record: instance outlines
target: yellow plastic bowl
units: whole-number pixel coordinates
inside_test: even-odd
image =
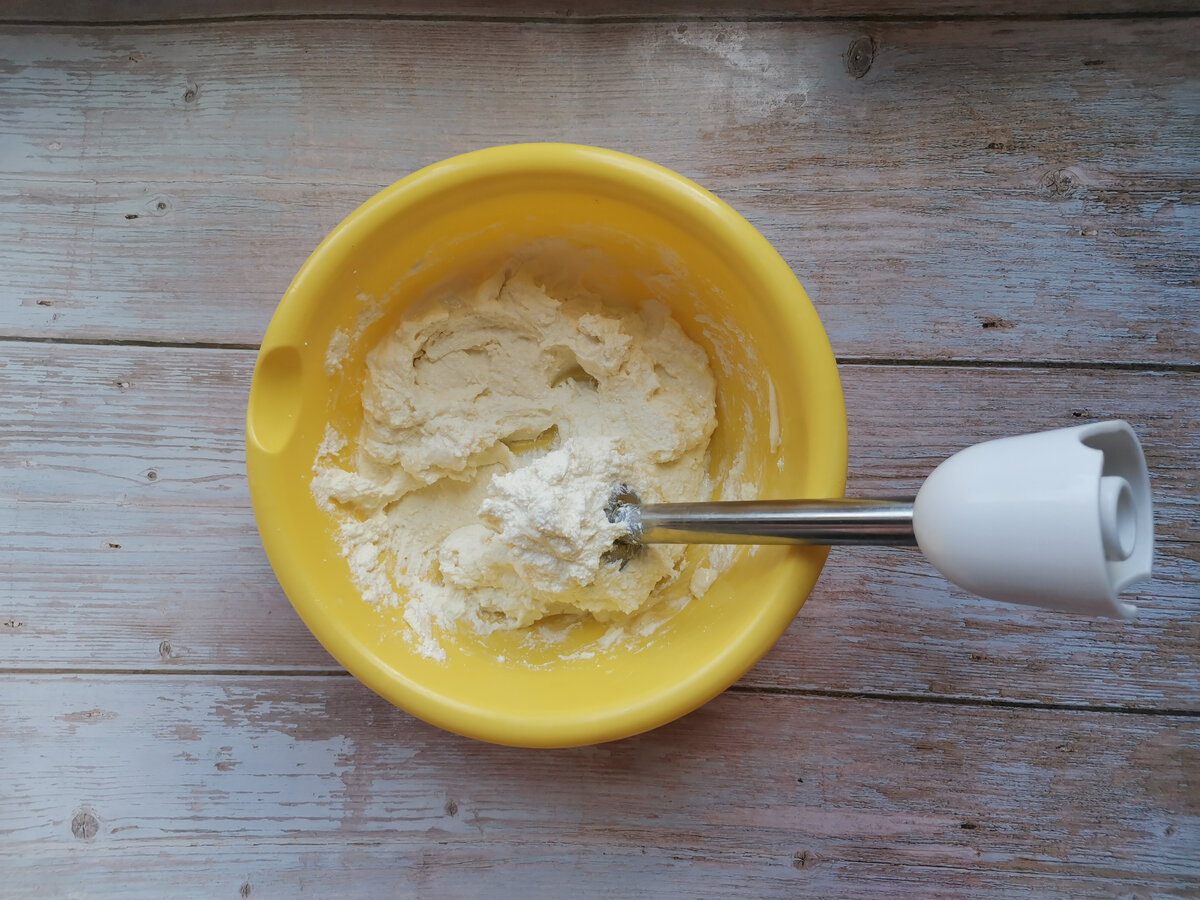
[[[815,310],[785,262],[754,228],[721,200],[676,173],[626,154],[575,145],[536,144],[499,147],[458,156],[415,173],[368,200],[331,233],[304,264],[279,304],[262,344],[251,387],[247,425],[247,466],[252,501],[266,552],[287,595],[314,635],[356,677],[397,706],[445,729],[496,743],[543,747],[580,745],[621,738],[659,726],[697,708],[732,684],[776,642],[802,605],[820,573],[827,551],[784,547],[741,548],[739,560],[702,596],[672,615],[652,634],[602,646],[603,627],[589,622],[573,629],[565,645],[531,645],[519,634],[453,635],[445,663],[423,658],[404,638],[394,610],[380,610],[361,599],[335,541],[333,520],[316,505],[310,491],[314,460],[329,423],[352,439],[357,436],[364,355],[410,304],[437,287],[496,271],[515,255],[560,252],[564,246],[595,249],[594,284],[632,299],[655,295],[709,354],[718,383],[718,430],[711,445],[712,471],[719,477],[740,454],[761,498],[842,496],[847,462],[845,411],[835,360]],[[345,344],[352,334],[341,368],[326,365],[330,343]]]

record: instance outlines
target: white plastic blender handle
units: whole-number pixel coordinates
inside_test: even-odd
[[[1083,614],[1129,618],[1137,607],[1117,598],[1122,589],[1150,577],[1153,552],[1153,518],[1147,467],[1137,436],[1125,421],[1109,421],[1036,434],[1000,439],[969,447],[942,463],[923,484],[914,504],[914,529],[920,550],[946,578],[968,591],[992,599]]]

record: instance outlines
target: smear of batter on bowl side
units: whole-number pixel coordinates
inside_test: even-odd
[[[649,299],[636,308],[613,308],[580,287],[554,297],[525,270],[498,274],[471,292],[439,297],[409,310],[394,331],[368,353],[362,393],[363,423],[347,462],[337,461],[346,440],[331,429],[314,464],[313,495],[338,523],[338,539],[356,585],[373,605],[399,606],[422,654],[445,659],[439,635],[465,624],[481,633],[529,626],[564,612],[618,624],[662,599],[684,574],[684,547],[652,544],[625,567],[601,559],[619,531],[603,514],[613,484],[634,485],[645,502],[711,497],[707,447],[716,425],[715,383],[704,349],[690,340],[662,304]],[[688,587],[701,596],[733,555],[719,554],[693,569]]]

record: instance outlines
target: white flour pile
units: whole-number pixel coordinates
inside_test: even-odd
[[[663,305],[649,301],[636,310],[614,310],[582,290],[554,298],[522,271],[485,282],[474,295],[445,297],[409,312],[395,331],[369,353],[362,395],[364,422],[355,442],[330,431],[314,465],[313,494],[338,523],[339,539],[356,584],[370,603],[400,607],[422,654],[444,659],[439,634],[466,625],[481,633],[526,626],[563,612],[617,622],[655,603],[682,573],[684,547],[652,545],[623,568],[601,558],[620,530],[605,518],[604,508],[614,484],[629,484],[648,502],[709,498],[707,446],[716,424],[714,379],[703,350],[687,338]],[[689,581],[693,594],[702,594],[716,575],[710,566],[700,566]],[[354,448],[347,461],[337,461],[347,443]]]

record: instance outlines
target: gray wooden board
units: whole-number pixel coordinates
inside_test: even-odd
[[[914,895],[968,895],[985,887],[1023,897],[1142,890],[1183,897],[1200,888],[1200,865],[1193,851],[1200,840],[1200,727],[1195,719],[1062,710],[1015,710],[882,701],[728,693],[693,715],[649,735],[597,747],[559,751],[529,751],[487,746],[447,734],[405,716],[348,677],[144,677],[89,675],[72,677],[0,677],[0,716],[7,734],[1,765],[0,848],[7,889],[57,896],[76,886],[140,897],[176,885],[231,895],[247,882],[256,896],[282,896],[291,890],[364,896],[387,889],[407,895],[512,895],[529,890],[604,896],[660,891],[709,897],[751,888],[756,896],[785,896],[801,889],[838,893],[848,884]]]
[[[335,665],[307,632],[283,597],[260,546],[249,504],[243,465],[243,408],[254,357],[250,351],[30,344],[6,343],[0,386],[12,409],[0,426],[0,464],[8,498],[0,501],[0,525],[8,544],[0,553],[0,666],[22,669],[329,669]],[[1138,425],[1154,475],[1160,541],[1156,579],[1139,590],[1143,612],[1132,623],[1081,620],[974,599],[949,586],[913,551],[837,550],[797,623],[744,683],[775,688],[886,692],[1195,710],[1200,702],[1200,599],[1195,588],[1200,568],[1196,523],[1196,376],[1151,372],[849,365],[842,368],[851,428],[851,494],[910,494],[940,460],[976,440],[1079,423],[1086,417],[1125,417]]]
[[[1200,545],[1197,514],[1200,210],[1200,9],[1193,3],[1071,0],[1050,10],[1023,0],[740,4],[590,0],[574,4],[254,2],[40,4],[11,0],[0,9],[0,896],[541,896],[1200,896],[1200,788]],[[1074,619],[967,598],[910,551],[838,549],[790,631],[735,688],[683,720],[640,738],[577,751],[529,752],[471,743],[418,722],[367,691],[322,650],[286,602],[259,544],[246,491],[241,428],[255,348],[287,283],[316,243],[368,195],[420,166],[475,147],[537,139],[572,140],[634,152],[672,167],[725,197],[771,240],[811,292],[840,359],[851,431],[851,494],[911,493],[941,458],[982,439],[1117,416],[1131,420],[1146,446],[1157,510],[1156,578],[1137,592],[1141,615],[1127,623]]]
[[[775,244],[816,298],[837,352],[844,356],[1148,362],[1193,365],[1200,361],[1200,247],[1196,228],[1200,90],[1195,54],[1197,19],[875,23],[620,22],[594,25],[400,21],[264,22],[87,29],[8,26],[0,36],[0,157],[6,162],[0,192],[0,334],[255,343],[292,274],[328,229],[375,191],[420,166],[472,148],[523,140],[569,140],[636,152],[690,175],[734,204]],[[876,49],[871,69],[856,79],[844,57],[851,42],[869,32]]]
[[[329,0],[198,0],[165,4],[147,0],[105,0],[104,4],[82,0],[60,0],[52,5],[31,0],[6,0],[0,7],[0,22],[120,23],[139,22],[162,23],[182,20],[320,17],[330,19],[348,18],[463,19],[480,18],[521,21],[574,20],[585,22],[609,18],[688,21],[711,18],[746,21],[761,19],[776,21],[815,19],[897,18],[938,19],[961,17],[990,18],[1033,15],[1038,17],[1127,16],[1132,18],[1197,11],[1195,0],[1064,0],[1049,7],[1034,0],[998,0],[984,4],[967,0],[762,0],[752,3],[717,0],[655,0],[654,4],[632,0],[585,0],[567,3],[549,0],[515,3],[498,0],[449,0],[445,2],[416,2],[412,0],[355,0],[346,3]]]

